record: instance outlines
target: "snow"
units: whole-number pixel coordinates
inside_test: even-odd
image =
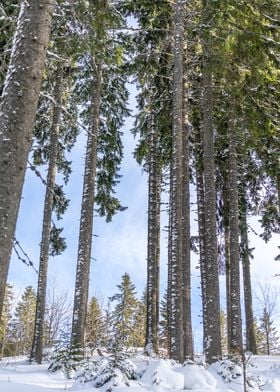
[[[185,390],[200,392],[244,392],[242,383],[243,377],[238,375],[242,368],[237,365],[238,373],[234,368],[231,379],[226,371],[229,367],[227,361],[206,367],[201,360],[197,360],[193,363],[189,363],[182,365],[168,359],[151,358],[138,354],[133,360],[136,369],[137,379],[119,383],[114,386],[111,382],[112,391],[121,392],[173,392]],[[51,392],[67,390],[71,391],[106,392],[110,390],[106,384],[99,388],[95,388],[91,382],[85,383],[66,379],[62,372],[51,373],[47,370],[48,364],[40,365],[28,364],[27,358],[5,358],[0,363],[0,392]],[[280,392],[280,356],[253,356],[247,363],[247,368],[248,392],[263,391]],[[118,380],[124,380],[120,370],[116,370]]]

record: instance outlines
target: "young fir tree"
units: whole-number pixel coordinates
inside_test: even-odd
[[[30,353],[32,342],[34,327],[35,316],[36,298],[36,293],[32,286],[27,286],[22,296],[15,309],[15,317],[13,321],[13,338],[15,349],[15,355],[25,355]]]
[[[110,301],[115,302],[115,307],[112,313],[112,319],[113,331],[112,348],[113,350],[126,351],[133,345],[134,341],[135,316],[137,308],[138,302],[136,296],[136,292],[134,284],[131,281],[129,274],[125,273],[122,277],[121,284],[117,285],[118,293],[114,294],[110,299]]]
[[[105,321],[102,309],[96,297],[92,297],[88,305],[86,324],[86,347],[90,348],[92,351],[99,347],[104,346],[105,336]]]
[[[145,291],[141,299],[142,300],[137,301],[136,306],[134,318],[134,330],[132,336],[133,344],[132,342],[133,347],[138,348],[142,348],[145,346],[146,328],[146,314],[147,298],[146,300],[147,295],[146,290]]]
[[[29,0],[21,3],[21,10],[16,29],[10,63],[6,76],[0,107],[0,125],[1,129],[0,140],[0,255],[1,262],[0,273],[0,318],[1,316],[10,259],[23,184],[27,161],[31,145],[32,134],[44,65],[49,39],[54,2],[46,2],[42,0]]]
[[[9,284],[6,285],[6,286],[4,302],[3,309],[2,318],[0,322],[0,359],[4,356],[9,355],[9,340],[8,342],[9,336],[9,325],[11,321],[12,317],[12,306],[14,297],[13,292],[13,287]]]

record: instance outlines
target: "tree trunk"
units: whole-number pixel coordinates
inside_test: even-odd
[[[182,185],[182,230],[183,248],[182,271],[183,299],[183,318],[184,340],[184,358],[193,359],[193,347],[192,328],[191,305],[191,257],[190,236],[191,238],[190,229],[190,202],[189,179],[190,175],[189,168],[189,131],[190,131],[188,118],[187,107],[188,97],[186,93],[186,88],[184,89],[183,104],[183,117],[182,140]]]
[[[96,169],[97,144],[99,120],[101,93],[101,71],[99,66],[93,62],[93,73],[91,118],[91,122],[87,140],[83,190],[79,236],[78,253],[74,299],[74,303],[72,327],[71,342],[72,348],[78,349],[83,349],[84,345],[87,306],[88,302],[88,292],[91,254],[93,226],[94,196]]]
[[[202,103],[203,123],[202,127],[203,133],[203,155],[204,177],[204,190],[205,198],[204,202],[205,216],[205,253],[206,257],[205,264],[201,266],[203,271],[201,275],[205,277],[205,283],[203,293],[205,297],[202,302],[205,304],[204,311],[204,321],[205,325],[204,330],[204,350],[207,362],[211,363],[217,360],[221,355],[220,307],[219,286],[218,261],[216,223],[216,200],[214,148],[213,113],[212,76],[209,61],[210,56],[209,49],[210,44],[207,40],[204,44],[203,77],[203,94]]]
[[[32,139],[32,134],[45,60],[51,25],[52,15],[56,1],[28,0],[23,1],[18,21],[10,63],[0,104],[0,191],[0,258],[1,262],[0,269],[0,317],[1,317],[10,259],[19,207],[23,184],[27,161]]]
[[[171,321],[171,358],[183,363],[184,357],[183,304],[182,271],[183,243],[182,232],[182,216],[183,211],[182,206],[182,137],[183,91],[183,52],[184,14],[185,0],[177,0],[175,5],[174,34],[174,52],[173,97],[172,147],[172,197],[171,214],[172,240],[171,259],[172,267],[171,298],[171,306],[172,310]]]
[[[254,319],[253,310],[252,295],[251,278],[250,265],[249,250],[249,246],[247,224],[247,209],[245,196],[243,195],[241,203],[241,216],[240,223],[241,245],[241,252],[243,271],[243,280],[244,298],[244,302],[246,322],[246,350],[253,353],[255,356],[257,353],[256,336]]]
[[[56,77],[54,91],[54,103],[52,124],[50,132],[50,147],[49,163],[45,196],[42,233],[40,248],[40,257],[38,283],[36,305],[35,326],[32,346],[31,359],[35,358],[36,363],[41,364],[42,360],[43,350],[44,326],[46,300],[47,278],[50,241],[50,236],[52,220],[52,212],[54,193],[58,147],[58,141],[59,133],[62,99],[62,86],[63,68],[61,64],[58,64],[56,72]]]
[[[233,354],[243,354],[242,333],[241,308],[240,295],[240,279],[239,256],[239,216],[238,193],[238,173],[236,143],[236,124],[234,120],[230,121],[229,136],[229,174],[228,178],[229,182],[229,197],[228,201],[229,205],[229,219],[230,249],[230,336],[231,340],[230,351]]]
[[[159,318],[159,269],[160,255],[159,251],[160,231],[160,208],[161,184],[160,171],[158,162],[157,145],[158,144],[156,128],[154,121],[154,113],[151,111],[150,118],[149,151],[149,158],[148,201],[148,239],[147,272],[147,296],[146,341],[145,343],[147,355],[152,352],[158,353],[158,340]]]
[[[172,202],[173,196],[172,183],[172,179],[171,181],[173,171],[172,168],[172,161],[170,164],[170,173],[169,196],[169,211],[168,232],[168,264],[167,287],[167,341],[167,349],[168,357],[171,358],[171,316],[173,312],[172,307],[171,295],[172,281],[172,248],[173,250],[172,241]]]
[[[204,193],[203,165],[202,150],[201,136],[199,126],[199,124],[193,124],[194,128],[195,152],[196,178],[197,209],[198,221],[199,250],[200,279],[201,279],[202,306],[203,330],[203,336],[205,336],[207,331],[206,322],[207,321],[204,315],[207,305],[205,301],[205,292],[206,278],[207,280],[205,265],[206,265],[205,242],[205,209],[204,202],[205,198]]]
[[[227,320],[227,347],[228,353],[230,352],[231,340],[231,327],[230,329],[231,321],[231,299],[230,278],[230,243],[229,228],[227,224],[225,227],[225,258],[226,280],[226,298]]]
[[[230,339],[231,333],[231,327],[230,329],[231,321],[231,316],[230,312],[231,306],[231,302],[230,279],[230,244],[229,221],[229,203],[228,180],[228,175],[224,170],[223,183],[222,195],[223,201],[223,215],[224,235],[225,257],[225,266],[226,288],[226,303],[227,315],[226,319],[227,329],[227,352],[230,353],[231,337]]]

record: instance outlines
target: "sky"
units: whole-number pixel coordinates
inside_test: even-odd
[[[92,262],[90,276],[90,296],[96,295],[106,305],[107,298],[116,292],[116,285],[120,283],[121,277],[125,272],[129,273],[140,297],[146,284],[147,202],[147,176],[133,158],[133,152],[136,142],[130,131],[133,125],[134,118],[130,116],[123,127],[124,158],[121,171],[121,182],[117,188],[117,195],[127,210],[118,213],[111,223],[106,223],[104,218],[94,217],[94,234],[92,248]],[[65,189],[67,196],[71,201],[69,207],[60,223],[64,228],[63,234],[67,241],[67,249],[61,256],[49,258],[49,282],[55,281],[63,290],[68,291],[72,301],[75,278],[78,241],[80,208],[81,200],[86,139],[85,135],[81,134],[71,154],[72,166],[73,171],[68,184]],[[43,214],[44,186],[34,172],[27,169],[16,233],[16,237],[38,270],[42,220]],[[254,292],[258,292],[258,282],[273,284],[280,291],[280,277],[274,277],[280,273],[280,262],[274,261],[274,257],[279,253],[280,237],[275,235],[267,245],[260,237],[249,231],[250,246],[255,248],[252,264],[252,284]],[[23,264],[13,252],[9,274],[9,281],[14,287],[18,297],[27,285],[37,286],[37,274],[33,269]],[[192,253],[192,274],[193,318],[195,347],[201,347],[201,302],[199,286],[199,270],[197,266],[197,256]],[[167,264],[167,249],[166,232],[162,230],[161,247],[161,293],[163,294],[166,286]],[[135,114],[136,103],[135,99],[136,91],[135,86],[130,85],[130,105]],[[221,276],[221,304],[225,309],[225,279]],[[260,232],[258,217],[250,217],[249,222],[256,232]],[[197,235],[197,226],[194,212],[191,217],[192,235]],[[162,228],[167,225],[166,212],[162,212]],[[46,177],[46,167],[40,168],[42,176]],[[192,202],[196,200],[192,190]],[[256,302],[255,309],[259,308]]]

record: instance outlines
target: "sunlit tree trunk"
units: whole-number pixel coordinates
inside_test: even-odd
[[[45,60],[46,53],[49,40],[52,16],[56,1],[32,0],[27,0],[22,2],[20,14],[18,20],[10,62],[1,99],[0,110],[0,230],[0,317],[1,315],[12,247],[25,173],[29,150],[31,146],[32,134]]]

